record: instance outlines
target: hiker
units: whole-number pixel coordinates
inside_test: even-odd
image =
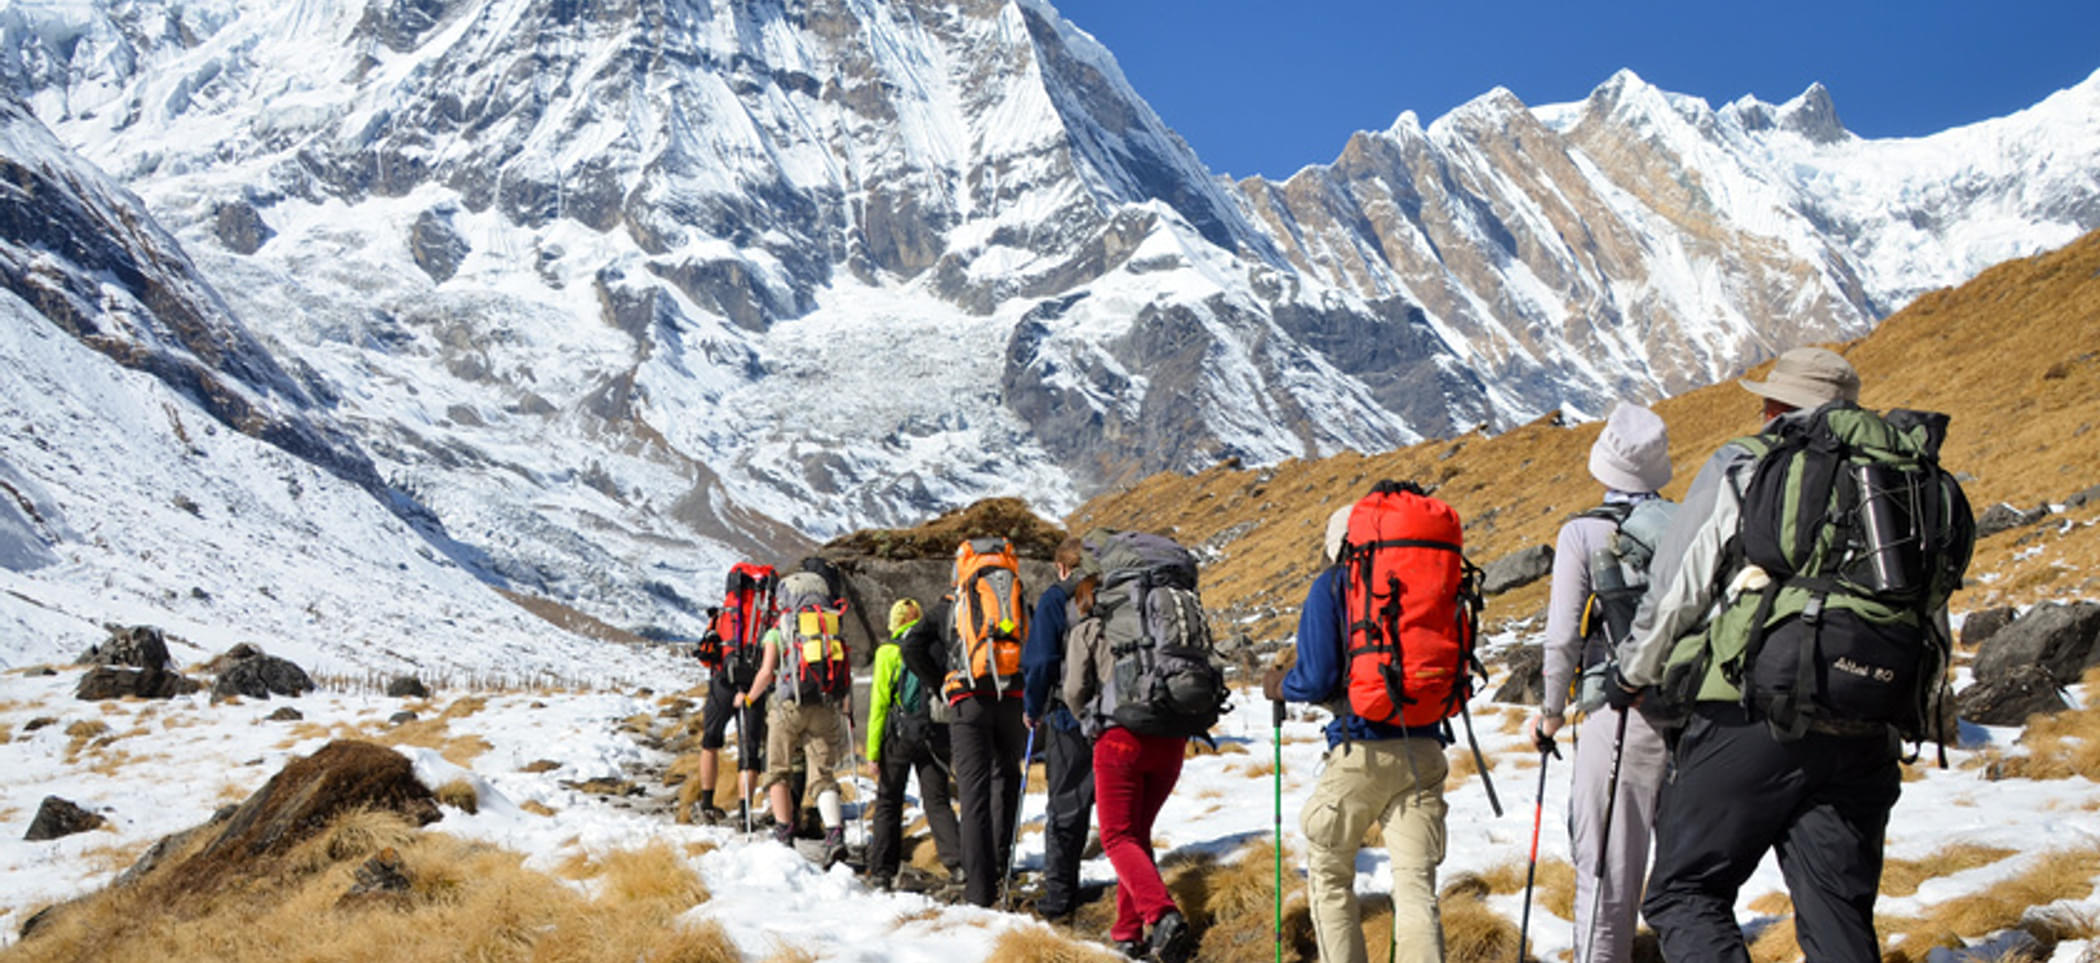
[[[845,859],[841,796],[834,769],[846,751],[841,713],[850,711],[852,676],[840,630],[844,601],[834,598],[821,575],[805,571],[788,575],[779,582],[780,618],[763,638],[762,660],[753,682],[739,697],[747,704],[770,690],[774,697],[768,721],[767,765],[763,778],[775,823],[774,840],[792,847],[798,802],[791,791],[791,758],[802,755],[824,832],[821,861],[827,868]]]
[[[903,637],[899,652],[906,666],[937,691],[953,712],[949,732],[958,806],[965,899],[974,906],[989,907],[998,899],[1010,861],[1019,807],[1026,734],[1021,693],[1020,655],[1027,616],[1015,555],[1005,539],[976,539],[958,545],[951,598],[941,619],[924,619]]]
[[[1672,476],[1666,425],[1648,408],[1622,403],[1612,411],[1589,453],[1589,471],[1605,488],[1602,504],[1566,522],[1558,533],[1544,641],[1544,688],[1540,712],[1532,721],[1533,738],[1543,748],[1564,725],[1572,687],[1580,722],[1567,817],[1575,868],[1575,963],[1630,960],[1655,808],[1667,758],[1664,739],[1641,713],[1614,708],[1604,701],[1613,647],[1625,639],[1647,582],[1647,567],[1657,536],[1672,516],[1672,505],[1656,493]]]
[[[901,864],[902,805],[908,778],[917,771],[922,809],[941,861],[953,879],[960,876],[960,841],[956,815],[949,798],[949,742],[947,725],[932,718],[932,688],[903,666],[898,642],[921,621],[922,611],[918,601],[906,596],[893,603],[888,620],[890,639],[879,646],[874,657],[865,755],[878,783],[869,844],[865,859],[865,874],[870,885],[879,890],[892,889]]]
[[[759,688],[749,705],[739,701],[739,693],[750,691],[762,657],[760,639],[777,617],[774,568],[750,563],[738,563],[728,572],[725,598],[696,654],[712,672],[703,708],[701,748],[696,782],[700,821],[713,826],[727,816],[715,803],[720,751],[726,744],[726,732],[732,718],[738,722],[737,775],[739,791],[738,826],[748,826],[750,803],[765,761],[767,689]],[[676,818],[688,820],[688,807],[682,804]]]
[[[1887,821],[1901,787],[1897,730],[1922,726],[1918,695],[1944,687],[1944,596],[1958,583],[1973,536],[1966,501],[1936,463],[1937,435],[1945,417],[1893,411],[1885,419],[1857,407],[1860,378],[1843,356],[1806,346],[1782,353],[1766,380],[1738,382],[1762,401],[1763,430],[1723,445],[1699,471],[1655,553],[1651,581],[1607,691],[1615,706],[1688,711],[1675,742],[1673,774],[1662,790],[1655,828],[1655,859],[1642,909],[1669,959],[1749,960],[1733,911],[1740,887],[1773,848],[1793,903],[1796,934],[1807,959],[1867,963],[1882,958],[1873,920]],[[1861,588],[1863,576],[1826,560],[1824,554],[1883,541],[1861,527],[1880,497],[1893,489],[1924,498],[1919,519],[1944,519],[1953,530],[1944,533],[1931,522],[1909,527],[1901,541],[1922,554],[1895,569],[1930,579],[1929,590],[1898,604],[1892,587]],[[1901,449],[1921,452],[1932,473],[1928,482],[1876,488],[1861,481],[1857,513],[1834,510],[1840,486],[1896,469],[1873,454]],[[1771,554],[1769,545],[1816,549],[1806,563]],[[1901,637],[1912,641],[1900,658],[1870,648]],[[1822,473],[1799,470],[1833,462],[1841,451],[1858,460]]]
[[[1325,728],[1329,747],[1316,786],[1301,812],[1301,829],[1307,840],[1309,907],[1320,959],[1332,963],[1368,963],[1356,889],[1357,855],[1371,826],[1378,824],[1391,865],[1395,959],[1417,963],[1443,959],[1443,940],[1436,891],[1436,872],[1445,855],[1446,804],[1443,797],[1449,729],[1440,719],[1422,725],[1373,720],[1356,711],[1354,663],[1347,568],[1354,554],[1344,544],[1356,541],[1353,517],[1363,510],[1360,503],[1342,506],[1329,517],[1322,548],[1329,567],[1314,579],[1301,610],[1295,648],[1297,660],[1286,670],[1272,667],[1263,680],[1268,700],[1338,705],[1334,720]]]
[[[1077,621],[1072,592],[1080,576],[1082,541],[1068,536],[1054,552],[1058,581],[1044,589],[1038,599],[1022,656],[1024,721],[1046,753],[1046,787],[1043,885],[1035,910],[1044,919],[1054,920],[1072,917],[1080,903],[1079,873],[1095,802],[1092,745],[1058,691],[1062,682],[1068,627]]]
[[[1194,555],[1165,537],[1136,532],[1089,534],[1087,546],[1099,571],[1082,577],[1073,588],[1074,623],[1068,634],[1061,694],[1090,740],[1097,814],[1103,848],[1116,872],[1116,914],[1109,933],[1125,956],[1180,963],[1192,955],[1196,938],[1160,875],[1151,843],[1155,820],[1179,779],[1189,737],[1205,733],[1224,709],[1225,683],[1214,662],[1207,621],[1197,593]]]

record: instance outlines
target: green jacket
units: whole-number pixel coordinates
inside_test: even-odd
[[[878,646],[873,661],[871,702],[868,712],[868,728],[865,747],[866,759],[871,762],[880,762],[881,747],[889,714],[901,693],[901,677],[904,670],[898,641],[915,623],[910,623],[893,632],[891,640]]]

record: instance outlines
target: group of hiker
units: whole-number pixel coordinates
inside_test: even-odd
[[[1533,869],[1547,768],[1563,728],[1577,737],[1567,822],[1576,866],[1575,963],[1630,960],[1639,917],[1655,928],[1667,960],[1749,960],[1734,910],[1739,890],[1767,851],[1777,850],[1804,952],[1813,960],[1879,960],[1872,922],[1886,820],[1899,792],[1902,743],[1938,736],[1948,648],[1944,607],[1967,565],[1974,525],[1958,485],[1937,463],[1945,416],[1859,408],[1859,377],[1840,354],[1804,347],[1781,355],[1767,378],[1741,382],[1761,403],[1762,427],[1715,452],[1678,506],[1659,495],[1672,476],[1667,427],[1652,410],[1622,403],[1605,420],[1587,462],[1605,494],[1559,532],[1543,647],[1544,697],[1527,733],[1540,753],[1540,808],[1534,810]],[[1008,883],[1028,760],[1045,758],[1044,858],[1034,912],[1068,920],[1085,900],[1079,870],[1092,825],[1117,876],[1112,938],[1129,958],[1188,960],[1196,941],[1154,861],[1153,824],[1179,778],[1188,738],[1204,736],[1228,706],[1189,551],[1159,534],[1097,530],[1055,548],[1056,579],[1027,604],[1013,547],[1002,538],[963,541],[941,599],[895,599],[874,663],[865,756],[878,784],[863,877],[888,889],[899,871],[902,802],[912,773],[939,855],[971,904],[993,906]],[[1446,854],[1446,754],[1484,670],[1478,657],[1481,573],[1464,556],[1462,523],[1452,507],[1414,483],[1386,481],[1330,514],[1289,661],[1262,677],[1279,743],[1287,702],[1329,710],[1323,767],[1300,815],[1312,931],[1321,960],[1368,963],[1357,892],[1358,854],[1375,824],[1391,866],[1394,958],[1443,959],[1436,873]],[[804,751],[831,862],[844,857],[835,778],[839,726],[851,727],[850,684],[838,685],[840,588],[820,575],[737,566],[716,630],[699,774],[708,819],[726,720],[739,718],[739,798],[769,792],[777,839],[793,841],[789,756]],[[758,652],[755,670],[734,669],[744,651]],[[1280,861],[1275,940],[1282,956]]]

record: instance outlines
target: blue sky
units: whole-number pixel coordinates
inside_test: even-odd
[[[1414,109],[1425,123],[1499,84],[1532,105],[1577,100],[1623,66],[1667,90],[1699,96],[1718,106],[1747,93],[1778,104],[1819,80],[1830,88],[1843,123],[1869,138],[1923,134],[2015,111],[2100,70],[2100,0],[2003,0],[1999,3],[1889,0],[1764,0],[1751,4],[1506,0],[1295,0],[1052,0],[1064,15],[1108,46],[1139,93],[1220,173],[1285,177],[1304,165],[1331,161],[1354,130],[1385,129],[1404,110]]]

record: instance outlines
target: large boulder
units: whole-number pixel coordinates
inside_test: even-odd
[[[125,627],[109,626],[110,638],[103,643],[91,647],[77,660],[80,664],[102,666],[127,666],[141,669],[158,670],[167,668],[171,662],[164,634],[158,627],[138,625]]]
[[[106,822],[102,816],[87,810],[68,800],[55,796],[45,796],[23,839],[27,841],[46,841],[95,829]]]
[[[1510,674],[1494,694],[1494,700],[1501,703],[1529,705],[1538,705],[1542,702],[1544,686],[1543,673],[1543,650],[1539,645],[1520,645],[1509,650],[1503,662]]]
[[[2017,665],[2001,678],[1971,684],[1957,696],[1960,717],[1973,723],[1995,726],[2022,726],[2031,715],[2056,713],[2068,707],[2059,687],[2048,671],[2036,665]]]
[[[102,666],[91,669],[83,675],[76,688],[76,698],[86,701],[102,701],[130,697],[160,699],[172,698],[202,690],[202,684],[174,672],[163,669],[134,669]]]
[[[421,680],[411,675],[401,675],[391,679],[384,690],[386,695],[390,697],[417,698],[429,698],[430,692]]]
[[[1978,540],[2003,532],[2037,523],[2051,514],[2051,509],[2045,503],[2025,512],[2002,502],[1992,506],[1976,518],[1975,535]]]
[[[1537,545],[1519,551],[1490,563],[1483,570],[1483,593],[1490,595],[1499,594],[1531,583],[1545,577],[1551,573],[1554,557],[1553,546]]]
[[[215,820],[219,830],[195,852],[153,875],[173,891],[211,886],[261,859],[280,854],[326,828],[340,815],[362,809],[398,812],[419,826],[442,818],[432,792],[415,778],[410,760],[391,749],[369,742],[336,739],[309,756],[293,760],[223,820]]]
[[[2057,685],[2067,686],[2078,682],[2085,669],[2100,662],[2100,603],[2086,602],[2065,603],[2047,602],[2036,605],[1992,636],[1980,647],[1972,670],[1978,682],[2001,682],[2010,678],[2013,669],[2022,666],[2038,666],[2046,670]]]
[[[286,659],[267,655],[249,646],[245,657],[234,660],[221,671],[214,683],[211,693],[215,699],[235,695],[266,700],[272,695],[297,696],[317,688],[312,679],[302,668]]]
[[[1964,647],[1975,648],[2008,625],[2017,617],[2017,610],[2009,606],[2000,606],[1970,613],[1963,619],[1960,630],[1960,642]]]

